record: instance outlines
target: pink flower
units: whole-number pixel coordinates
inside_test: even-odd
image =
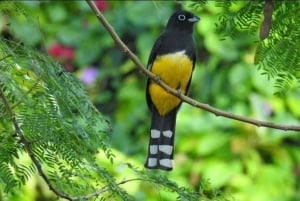
[[[49,47],[48,51],[51,56],[55,58],[59,57],[62,49],[62,46],[59,44],[53,44],[53,45]]]
[[[100,11],[104,11],[108,9],[109,5],[107,1],[103,0],[94,0],[95,4]]]
[[[74,49],[71,47],[64,47],[61,51],[61,57],[62,57],[68,60],[73,60],[74,56]]]
[[[74,71],[74,67],[72,64],[72,62],[74,58],[74,47],[64,46],[60,44],[53,44],[48,48],[48,52],[50,56],[51,56],[55,59],[62,63],[63,67],[64,65],[65,70],[69,72],[73,72]]]
[[[53,44],[53,45],[49,47],[48,51],[51,56],[57,59],[69,60],[73,60],[74,56],[74,49],[72,47],[64,46],[60,44]]]

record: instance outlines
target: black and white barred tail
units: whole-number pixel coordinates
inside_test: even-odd
[[[175,110],[171,112],[164,116],[160,116],[155,109],[152,113],[152,119],[151,124],[150,137],[148,151],[148,155],[147,159],[145,163],[145,167],[151,169],[157,169],[168,170],[168,171],[173,169],[174,142],[175,129],[176,119],[176,115],[177,111]]]

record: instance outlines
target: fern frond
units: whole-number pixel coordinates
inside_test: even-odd
[[[276,95],[284,95],[291,87],[294,79],[300,81],[300,47],[299,43],[300,37],[300,19],[296,14],[300,7],[300,2],[282,2],[280,3],[276,2],[275,6],[275,10],[273,14],[272,28],[268,38],[260,42],[260,49],[256,53],[257,63],[260,69],[262,69],[264,73],[275,79],[275,86],[277,89]]]
[[[262,4],[258,2],[254,1],[241,2],[229,1],[218,1],[214,4],[218,7],[222,8],[223,12],[219,14],[219,22],[217,25],[217,31],[223,33],[224,36],[236,37],[238,34],[245,33],[248,35],[256,34],[261,20],[261,16]],[[239,10],[233,10],[232,8],[234,4],[238,4]]]
[[[176,200],[185,200],[189,201],[200,200],[204,199],[204,195],[200,193],[186,187],[179,186],[177,183],[169,179],[168,179],[166,175],[158,174],[154,171],[142,171],[135,167],[134,167],[130,164],[128,164],[128,167],[133,170],[138,177],[143,181],[143,185],[146,185],[155,188],[159,189],[159,194],[161,192],[160,191],[164,191],[173,193],[176,197]]]
[[[274,6],[272,5],[269,9],[269,13],[272,14],[270,22],[270,30],[264,38],[264,40],[259,40],[259,34],[264,14],[264,8],[266,1],[216,1],[215,5],[223,10],[219,14],[219,22],[217,25],[217,31],[225,36],[229,36],[234,38],[243,34],[254,36],[256,41],[258,41],[254,62],[262,72],[265,75],[269,78],[275,80],[275,86],[278,90],[275,94],[282,94],[287,92],[291,87],[292,80],[295,79],[300,83],[300,47],[299,43],[300,39],[300,19],[298,15],[298,12],[300,8],[300,2],[296,1],[282,0],[284,1],[273,1]]]
[[[0,177],[1,183],[5,184],[4,188],[4,192],[8,192],[12,189],[20,186],[20,180],[16,179],[12,168],[10,165],[12,163],[8,164],[3,161],[0,163]]]
[[[65,194],[77,196],[92,192],[102,186],[111,186],[112,190],[109,194],[130,198],[125,191],[118,186],[110,173],[99,167],[94,162],[94,154],[101,150],[105,152],[108,159],[112,160],[113,156],[108,148],[110,126],[104,117],[90,102],[83,87],[77,78],[70,74],[62,71],[62,68],[47,57],[33,50],[13,42],[0,40],[0,87],[14,112],[16,121],[22,133],[30,145],[32,153],[39,162],[50,181],[57,189]],[[13,128],[12,120],[2,102],[0,102],[1,119],[0,128],[0,165],[0,180],[7,192],[25,183],[37,171],[32,162],[26,163],[21,155],[28,154],[19,140],[19,135]],[[10,57],[5,57],[8,53]]]

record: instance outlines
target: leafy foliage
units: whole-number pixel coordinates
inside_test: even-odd
[[[234,38],[243,34],[247,34],[252,36],[254,41],[257,41],[257,48],[254,61],[262,71],[262,73],[275,80],[275,85],[277,89],[276,95],[285,95],[288,89],[300,86],[297,84],[300,80],[300,64],[299,60],[300,56],[300,48],[299,44],[300,34],[300,22],[297,10],[300,10],[300,3],[296,1],[278,1],[274,0],[273,4],[270,23],[271,25],[271,29],[266,39],[262,40],[259,40],[259,30],[263,28],[262,20],[264,19],[264,7],[266,3],[272,1],[245,1],[241,2],[231,1],[216,1],[214,5],[223,9],[219,14],[219,22],[216,29],[225,35]],[[196,3],[190,5],[196,8],[200,4]]]
[[[295,15],[300,8],[300,2],[282,2],[276,1],[275,6],[273,13],[272,28],[269,37],[259,43],[258,48],[256,55],[256,61],[260,68],[269,76],[276,79],[275,85],[278,89],[277,94],[281,95],[285,95],[287,90],[291,87],[299,87],[300,75],[300,48],[299,44],[300,36],[300,21],[299,16]]]
[[[110,161],[113,157],[107,147],[107,143],[109,139],[108,135],[110,128],[108,121],[101,115],[89,101],[83,88],[79,81],[73,76],[63,71],[59,65],[55,64],[52,60],[41,54],[13,42],[1,40],[0,47],[1,67],[0,84],[5,96],[14,112],[16,120],[22,132],[26,139],[30,144],[32,150],[32,154],[37,158],[49,176],[50,181],[54,183],[56,187],[64,191],[64,193],[74,195],[81,195],[97,187],[90,181],[97,180],[112,184],[113,180],[109,179],[109,173],[95,164],[93,155],[97,153],[99,148],[105,152]],[[17,186],[25,183],[35,172],[35,167],[29,160],[25,165],[21,161],[28,154],[19,140],[20,135],[13,126],[12,118],[7,111],[4,104],[1,104],[1,111],[2,117],[0,130],[1,136],[1,142],[0,155],[1,161],[0,176],[2,181],[5,185],[5,191],[8,192]],[[99,169],[99,173],[95,175],[91,175],[91,168]],[[127,194],[120,190],[114,193]],[[80,184],[75,181],[81,180]]]

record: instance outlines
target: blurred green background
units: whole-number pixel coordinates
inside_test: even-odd
[[[143,166],[147,151],[150,116],[145,100],[145,88],[146,78],[114,43],[107,32],[101,25],[85,1],[47,2],[26,1],[15,3],[21,9],[9,17],[1,13],[0,22],[1,37],[23,42],[48,54],[64,66],[65,70],[72,72],[83,82],[93,103],[112,122],[111,145],[116,157],[113,165],[99,157],[99,162],[115,173],[116,177],[122,179],[128,173],[124,164],[129,162],[139,167]],[[258,36],[241,33],[234,38],[224,37],[224,33],[215,31],[222,8],[215,7],[215,1],[209,1],[196,7],[188,2],[164,1],[96,1],[97,5],[122,39],[146,66],[149,53],[155,40],[162,31],[170,15],[177,9],[183,8],[192,11],[201,18],[195,29],[198,59],[191,85],[189,96],[201,102],[209,104],[222,110],[261,120],[279,123],[294,124],[299,123],[300,111],[300,92],[296,89],[289,91],[285,97],[278,97],[273,95],[275,91],[273,81],[264,76],[253,63]],[[204,182],[213,190],[207,194],[221,192],[234,200],[245,201],[300,201],[300,139],[298,133],[258,127],[217,116],[183,103],[177,118],[175,150],[175,169],[169,173],[158,172],[182,185],[201,192]],[[167,194],[160,194],[159,189],[136,184],[123,185],[138,200],[174,200],[175,198]],[[44,184],[33,193],[33,186],[41,180],[34,177],[22,190],[23,194],[9,196],[9,200],[38,200],[39,194],[49,194]],[[236,9],[243,6],[243,1],[235,3]]]

